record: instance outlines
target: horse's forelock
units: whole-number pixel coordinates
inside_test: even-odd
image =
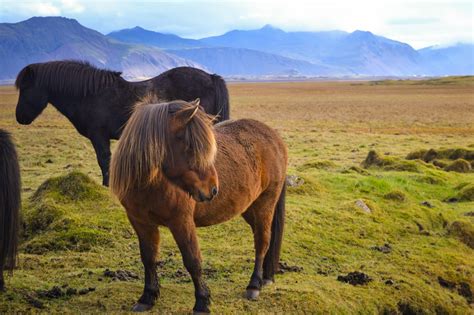
[[[113,192],[121,199],[125,196],[127,192],[134,188],[143,187],[157,180],[167,151],[169,151],[168,144],[168,103],[158,104],[136,106],[134,111],[124,129],[115,152],[112,158],[110,170],[110,186]]]
[[[187,125],[185,131],[185,146],[192,151],[193,159],[192,163],[194,167],[202,170],[211,166],[214,162],[217,150],[217,146],[212,125],[214,117],[205,113],[203,110],[199,110],[193,117]]]
[[[25,86],[25,84],[33,79],[33,74],[32,65],[29,65],[25,67],[19,72],[15,81],[15,86],[18,90]]]

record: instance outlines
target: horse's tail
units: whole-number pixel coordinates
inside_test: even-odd
[[[222,121],[227,120],[231,117],[230,116],[229,93],[224,79],[220,76],[216,74],[212,74],[211,77],[213,82],[215,93],[215,104],[216,114],[219,114],[218,121]]]
[[[285,219],[285,205],[286,185],[286,181],[285,181],[277,203],[275,209],[272,223],[271,232],[271,236],[270,245],[268,250],[265,256],[263,266],[263,279],[273,280],[275,273],[279,271],[279,265],[281,246],[283,238],[283,234]]]
[[[19,213],[21,205],[20,188],[21,188],[20,173],[16,150],[9,133],[0,129],[0,274],[4,269],[11,270],[16,266],[18,242],[19,220]]]

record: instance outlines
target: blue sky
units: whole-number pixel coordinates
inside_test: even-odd
[[[339,29],[344,31],[367,30],[377,34],[408,43],[417,49],[432,45],[447,45],[457,42],[474,42],[474,1],[438,0],[394,0],[364,0],[344,1],[340,0],[308,1],[297,0],[249,1],[193,1],[185,0],[169,1],[141,0],[137,1],[129,0],[116,1],[108,0],[0,0],[0,22],[17,22],[33,16],[63,16],[77,19],[83,25],[105,33],[115,30],[137,26],[156,31],[176,34],[184,37],[195,38],[221,34],[232,29],[254,29],[269,24],[287,31],[314,31]]]

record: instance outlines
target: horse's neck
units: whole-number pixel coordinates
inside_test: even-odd
[[[77,106],[82,102],[79,100],[75,99],[72,97],[67,97],[62,95],[50,94],[49,97],[48,102],[52,105],[60,112],[67,117],[70,118],[75,114],[75,112],[79,110],[80,106]]]

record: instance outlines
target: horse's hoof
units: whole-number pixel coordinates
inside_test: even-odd
[[[270,285],[274,283],[274,281],[269,279],[263,279],[263,281],[262,285],[265,286]]]
[[[136,303],[132,308],[132,312],[141,312],[150,311],[148,310],[152,309],[153,305],[151,305],[140,303]]]
[[[246,292],[246,298],[249,300],[255,300],[259,297],[260,291],[255,289],[247,289]]]

